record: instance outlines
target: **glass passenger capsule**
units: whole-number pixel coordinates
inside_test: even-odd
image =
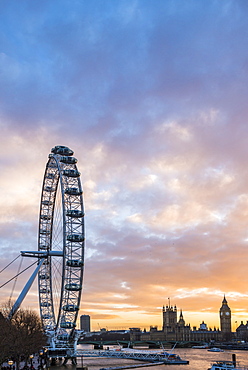
[[[81,290],[81,285],[79,284],[74,283],[70,283],[65,285],[65,289],[69,291],[77,291]]]
[[[74,259],[72,260],[67,260],[66,265],[70,267],[80,267],[84,265],[83,261],[82,260],[78,260]]]
[[[76,323],[72,322],[61,322],[60,325],[61,328],[70,329],[72,329],[76,327]]]
[[[63,310],[67,312],[74,312],[79,310],[79,306],[77,305],[72,304],[68,304],[63,306]]]
[[[67,164],[75,164],[77,163],[77,159],[74,157],[63,156],[60,158],[60,162]]]
[[[84,238],[83,234],[71,234],[67,235],[67,240],[73,242],[81,242],[85,239]]]
[[[80,172],[78,170],[72,169],[65,169],[67,170],[63,170],[63,175],[64,175],[68,177],[78,177],[80,176]]]
[[[67,216],[77,218],[82,218],[84,215],[83,211],[79,210],[68,210],[66,213]]]
[[[82,192],[79,188],[73,187],[69,187],[65,189],[65,194],[72,195],[81,195],[82,193]]]
[[[68,156],[72,156],[74,153],[71,149],[65,146],[54,146],[56,147],[52,148],[51,152],[55,154],[58,154]]]

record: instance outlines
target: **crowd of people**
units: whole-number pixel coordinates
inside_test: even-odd
[[[39,356],[34,356],[34,358],[30,359],[28,364],[26,361],[21,361],[21,363],[19,365],[19,370],[42,370],[45,368],[45,364],[44,363]],[[7,363],[3,363],[1,367],[1,370],[16,370],[16,368],[15,364],[11,365],[10,365],[6,362]]]

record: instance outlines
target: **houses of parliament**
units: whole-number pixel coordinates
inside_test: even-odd
[[[226,298],[224,297],[219,311],[220,323],[220,328],[208,329],[207,325],[203,322],[201,323],[199,328],[192,327],[188,324],[186,324],[183,315],[182,310],[178,311],[176,306],[167,305],[162,307],[162,319],[163,321],[162,330],[158,330],[156,326],[151,326],[149,332],[145,331],[143,332],[134,330],[132,334],[134,341],[135,338],[145,342],[148,341],[202,341],[206,342],[215,341],[227,341],[232,338],[231,321],[231,310],[228,305]],[[179,319],[177,318],[179,313]]]

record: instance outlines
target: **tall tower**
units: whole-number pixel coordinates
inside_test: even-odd
[[[90,316],[88,315],[81,315],[80,318],[80,330],[84,330],[86,332],[90,332]]]
[[[231,333],[231,310],[228,305],[224,294],[224,298],[222,302],[222,305],[219,312],[220,316],[220,324],[221,332],[226,333]]]
[[[163,329],[165,332],[165,328],[171,328],[172,330],[175,329],[177,322],[177,308],[175,305],[174,307],[169,305],[170,306],[166,306],[166,310],[163,305]]]
[[[183,317],[182,310],[181,308],[180,312],[179,321],[178,320],[178,325],[184,327],[185,325],[185,321]]]

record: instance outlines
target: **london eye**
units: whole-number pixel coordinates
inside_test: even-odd
[[[34,280],[38,275],[38,288],[40,315],[44,331],[49,338],[49,349],[54,350],[61,348],[74,348],[75,353],[77,341],[81,332],[76,330],[76,323],[79,310],[82,290],[84,263],[84,246],[85,240],[84,221],[83,192],[80,179],[80,173],[77,168],[77,159],[73,156],[73,152],[70,148],[63,146],[55,146],[49,155],[44,174],[41,196],[39,218],[38,249],[34,251],[20,251],[23,257],[34,257],[38,259],[38,265],[22,290],[18,298],[12,307],[9,316],[9,320],[13,317],[27,294]],[[69,356],[73,351],[66,351],[65,355]]]
[[[73,335],[76,326],[76,322],[80,305],[83,278],[84,258],[84,242],[85,238],[84,229],[84,212],[80,174],[76,166],[77,160],[73,155],[73,151],[67,147],[61,146],[55,146],[51,151],[45,170],[43,182],[40,206],[39,222],[38,245],[38,254],[46,256],[38,272],[38,283],[40,314],[44,330],[53,339],[55,347],[61,342],[67,343]]]

